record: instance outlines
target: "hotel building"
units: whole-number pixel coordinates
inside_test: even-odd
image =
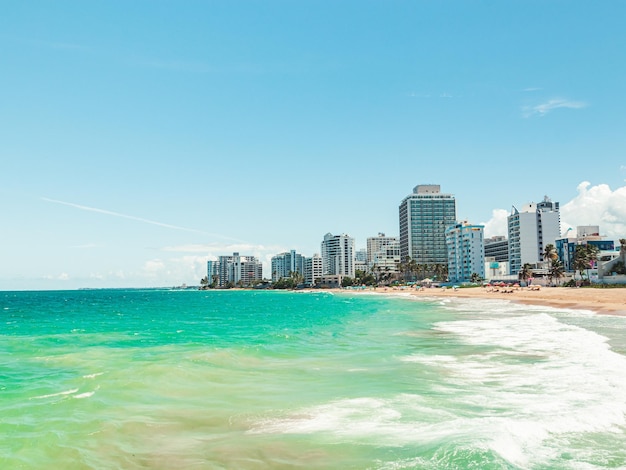
[[[305,277],[305,262],[306,258],[294,250],[290,251],[281,253],[272,257],[271,262],[272,281],[275,282],[282,278],[289,278],[292,273],[298,273]]]
[[[446,241],[448,257],[448,277],[451,282],[467,282],[471,281],[472,275],[476,274],[483,280],[485,276],[484,245],[484,226],[480,225],[472,225],[465,221],[456,224],[450,227],[446,231]]]
[[[456,207],[454,195],[440,193],[440,185],[417,185],[413,190],[412,194],[403,199],[399,207],[400,249],[401,260],[405,260],[408,255],[419,264],[448,264],[448,258],[446,244],[446,229],[456,224]]]
[[[240,256],[238,252],[232,254],[234,255],[220,256],[217,261],[209,261],[207,267],[207,272],[209,283],[212,282],[213,275],[218,275],[218,287],[225,287],[230,283],[237,286],[249,286],[253,285],[255,281],[262,281],[262,263],[257,260],[254,256]]]
[[[322,257],[317,253],[310,257],[306,258],[305,261],[304,281],[307,286],[312,286],[316,285],[318,281],[322,278],[323,274],[323,266]]]
[[[321,244],[321,251],[323,275],[335,275],[355,277],[355,258],[354,239],[345,234],[339,235],[333,235],[327,232]]]
[[[367,254],[368,264],[371,270],[377,273],[398,273],[397,265],[401,262],[399,241],[397,237],[391,237],[387,236],[383,233],[379,233],[377,237],[371,237],[367,239]]]
[[[524,264],[528,263],[536,267],[543,261],[543,252],[546,245],[551,244],[555,245],[556,240],[560,238],[560,223],[559,202],[553,202],[546,196],[541,203],[532,203],[524,205],[521,211],[513,207],[512,213],[507,218],[508,227],[510,275],[517,275]]]

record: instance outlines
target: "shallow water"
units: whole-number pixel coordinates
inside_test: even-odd
[[[0,293],[1,332],[0,349],[0,468],[131,469],[268,469],[272,468],[340,469],[500,469],[504,468],[563,469],[625,468],[626,464],[626,371],[624,318],[514,304],[498,300],[423,299],[313,292],[104,290],[96,291]]]

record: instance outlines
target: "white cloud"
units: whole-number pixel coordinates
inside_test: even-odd
[[[578,194],[575,198],[565,203],[561,202],[560,206],[561,222],[561,229],[564,234],[569,227],[575,230],[577,226],[592,225],[599,226],[601,235],[605,236],[610,240],[618,240],[626,237],[626,186],[613,190],[606,184],[600,184],[593,186],[586,181],[579,184],[577,188]],[[490,220],[481,223],[485,228],[485,237],[490,237],[496,235],[507,235],[507,221],[508,211],[501,209],[494,209]]]
[[[565,204],[561,204],[561,213],[562,229],[566,230],[570,227],[574,228],[579,225],[599,225],[601,234],[616,240],[626,237],[626,186],[612,190],[607,184],[599,184],[593,187],[590,182],[585,181],[579,184],[577,188],[578,194],[575,198]]]
[[[70,277],[68,273],[63,272],[63,273],[56,275],[46,275],[42,277],[47,280],[62,281],[67,281],[71,278]]]
[[[509,214],[508,210],[500,209],[493,209],[491,219],[486,222],[481,222],[480,225],[484,225],[484,233],[486,238],[500,235],[507,236],[507,218]]]
[[[573,109],[579,109],[584,108],[588,105],[583,102],[557,98],[558,99],[552,99],[540,104],[532,106],[522,106],[522,113],[523,117],[527,118],[535,116],[544,116],[556,109],[562,108]]]

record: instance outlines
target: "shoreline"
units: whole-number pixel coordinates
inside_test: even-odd
[[[619,288],[605,289],[558,287],[541,287],[539,291],[526,288],[520,288],[506,292],[489,291],[486,287],[460,288],[456,289],[426,288],[420,291],[413,288],[386,288],[378,287],[364,290],[332,289],[336,292],[347,293],[357,293],[364,292],[390,295],[399,294],[421,297],[431,297],[444,298],[448,297],[465,298],[494,299],[508,300],[517,303],[532,305],[541,305],[558,308],[589,310],[601,315],[607,315],[626,316],[626,289]]]

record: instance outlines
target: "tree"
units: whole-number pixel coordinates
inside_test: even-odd
[[[589,279],[589,274],[588,270],[592,268],[597,260],[597,256],[599,251],[595,245],[585,244],[587,245],[577,245],[574,257],[573,266],[575,270],[579,272],[581,278],[583,280],[585,271],[587,271],[587,279]]]
[[[209,284],[208,280],[208,276],[206,276],[202,278],[200,282],[201,288],[201,289],[205,289],[208,288],[208,284]]]
[[[557,259],[558,259],[555,246],[552,244],[547,244],[544,249],[543,256],[544,263],[545,262],[551,263]]]
[[[482,280],[481,276],[477,273],[475,273],[475,272],[471,274],[470,281],[473,283],[480,283]]]
[[[291,288],[294,288],[303,283],[304,279],[304,277],[300,272],[296,271],[291,271],[289,274],[293,282],[293,287]]]
[[[549,280],[552,284],[552,279],[556,279],[559,284],[561,279],[564,275],[564,266],[560,260],[557,259],[553,261],[552,260],[548,273]]]
[[[354,283],[357,285],[372,285],[376,284],[376,280],[373,275],[362,270],[356,270],[355,273],[355,278]]]
[[[532,278],[533,272],[532,265],[528,263],[525,263],[520,271],[518,276],[520,280],[526,282],[531,278]]]
[[[432,268],[434,275],[438,281],[443,281],[447,280],[448,272],[448,266],[445,264],[433,264]]]
[[[342,287],[348,287],[353,285],[354,284],[354,280],[350,277],[347,276],[343,278],[341,284]]]
[[[409,259],[408,263],[407,264],[408,269],[411,279],[411,281],[415,281],[415,275],[419,273],[419,270],[420,266],[415,259]]]

